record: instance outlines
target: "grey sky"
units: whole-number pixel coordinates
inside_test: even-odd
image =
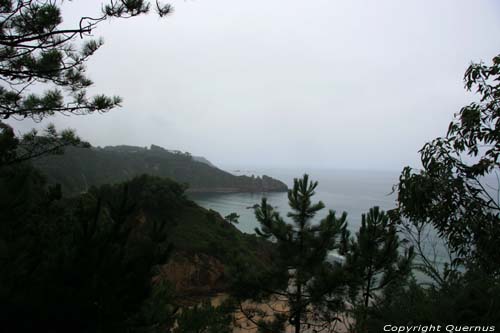
[[[127,20],[113,20],[100,25],[94,35],[104,37],[105,44],[88,63],[88,73],[95,83],[93,91],[123,96],[123,107],[107,114],[81,117],[60,117],[48,119],[59,127],[76,129],[79,135],[94,145],[126,144],[144,146],[155,144],[204,156],[219,165],[400,169],[404,165],[418,165],[418,151],[425,142],[444,133],[453,114],[472,99],[463,89],[462,76],[470,61],[489,60],[500,51],[500,2],[491,0],[388,1],[278,0],[190,0],[173,2],[176,11],[168,18],[160,19],[153,15]],[[87,0],[68,2],[64,6],[66,23],[74,22],[82,15],[92,15],[98,11],[101,1]],[[13,122],[18,130],[28,129],[32,124]]]

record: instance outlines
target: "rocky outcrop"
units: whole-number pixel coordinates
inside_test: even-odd
[[[178,295],[194,297],[199,296],[204,296],[224,291],[226,287],[225,270],[224,265],[216,258],[202,253],[194,254],[190,254],[182,252],[177,252],[173,254],[168,263],[162,266],[160,274],[157,278],[165,279],[173,285]]]

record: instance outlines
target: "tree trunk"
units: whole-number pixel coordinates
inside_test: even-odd
[[[297,286],[297,301],[298,307],[297,311],[295,315],[294,321],[295,329],[295,333],[300,333],[301,327],[301,314],[302,310],[301,305],[301,297],[302,287],[300,283]]]

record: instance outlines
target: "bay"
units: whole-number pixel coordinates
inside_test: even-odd
[[[400,171],[323,169],[259,168],[245,169],[233,168],[227,170],[236,175],[256,176],[267,175],[285,182],[292,189],[294,178],[299,178],[307,172],[311,180],[318,182],[313,202],[322,201],[326,208],[319,212],[313,222],[317,222],[326,216],[328,210],[335,210],[337,215],[347,212],[348,227],[353,237],[361,224],[361,216],[372,207],[377,206],[386,211],[396,207],[396,195],[392,188],[398,183]],[[255,228],[260,227],[254,215],[253,205],[261,203],[262,197],[266,197],[271,205],[289,222],[285,214],[289,212],[287,193],[191,193],[190,198],[203,207],[219,212],[223,217],[234,212],[240,216],[237,228],[246,233],[255,233]],[[439,270],[444,269],[444,263],[449,262],[449,257],[443,242],[431,227],[423,240],[422,248],[425,254],[435,262]],[[424,283],[433,283],[430,278],[417,270],[413,270],[417,280]],[[421,263],[420,259],[416,258],[416,263]]]
[[[318,181],[314,201],[321,201],[326,205],[325,209],[319,212],[316,218],[317,222],[326,215],[328,210],[335,210],[338,216],[345,211],[348,215],[348,228],[353,232],[358,229],[361,221],[361,214],[366,213],[372,206],[378,206],[384,210],[392,209],[396,206],[395,196],[391,189],[397,182],[399,175],[399,171],[383,171],[324,169],[305,169],[265,168],[243,169],[233,168],[228,170],[236,175],[253,175],[258,176],[267,175],[285,182],[290,189],[293,185],[293,179],[302,177],[306,172],[311,180]],[[287,193],[196,193],[190,194],[191,199],[203,207],[217,211],[223,216],[234,212],[240,215],[238,227],[242,232],[253,233],[255,228],[259,226],[255,218],[252,207],[261,202],[262,197],[266,197],[271,205],[284,217],[289,210]]]

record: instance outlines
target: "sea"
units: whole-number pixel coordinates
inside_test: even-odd
[[[395,187],[399,181],[400,171],[360,170],[325,169],[256,168],[250,169],[231,168],[226,170],[235,175],[261,176],[266,175],[282,181],[291,189],[295,178],[301,178],[304,174],[308,174],[310,179],[318,183],[312,202],[322,201],[326,207],[319,212],[312,223],[318,222],[328,214],[328,210],[334,210],[339,217],[343,212],[347,213],[348,228],[354,237],[361,224],[362,215],[368,212],[370,208],[377,206],[384,211],[396,208],[396,196]],[[241,232],[253,234],[260,225],[255,217],[253,208],[255,204],[259,204],[264,196],[287,222],[286,215],[290,210],[286,191],[281,193],[214,193],[210,194],[194,193],[189,196],[202,207],[218,211],[223,217],[236,212],[239,216],[239,223],[235,225]],[[435,263],[437,270],[442,271],[446,263],[450,263],[450,257],[442,239],[438,237],[436,231],[431,227],[423,237],[422,246],[423,251],[428,258]],[[414,277],[421,283],[433,283],[432,279],[418,270],[414,270]],[[417,256],[415,263],[420,263],[421,259]],[[404,234],[400,234],[400,239],[407,238]],[[334,252],[330,256],[337,256]]]
[[[361,223],[361,215],[367,212],[372,207],[377,206],[386,211],[396,207],[396,196],[392,189],[397,183],[400,173],[396,171],[377,171],[322,169],[254,168],[250,169],[230,168],[228,171],[235,175],[252,175],[259,176],[266,175],[282,181],[292,189],[294,178],[301,178],[304,174],[308,174],[310,179],[319,182],[312,202],[322,201],[326,207],[318,213],[315,219],[317,222],[326,216],[329,210],[334,210],[338,216],[344,212],[348,213],[348,227],[353,233],[358,230]],[[279,193],[235,193],[191,194],[191,199],[203,207],[217,211],[223,216],[234,212],[240,216],[237,226],[243,233],[254,233],[259,224],[255,218],[253,206],[260,203],[264,196],[268,201],[286,220],[286,214],[289,210],[287,192]]]

